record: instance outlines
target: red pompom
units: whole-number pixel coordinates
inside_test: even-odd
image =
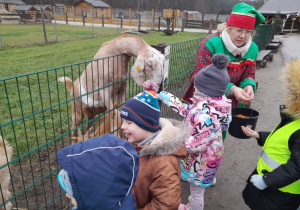
[[[143,87],[144,91],[154,90],[156,94],[158,92],[159,88],[157,84],[153,81],[152,80],[148,80],[143,83]]]

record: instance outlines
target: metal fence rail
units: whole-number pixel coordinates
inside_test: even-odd
[[[65,85],[57,81],[59,77],[69,76],[74,82],[90,62],[100,62],[107,58],[111,62],[115,59],[121,59],[122,55],[117,55],[112,57],[89,61],[17,76],[8,78],[0,79],[0,90],[1,112],[0,134],[4,139],[8,140],[14,149],[13,159],[6,164],[0,166],[0,170],[8,166],[10,173],[7,175],[11,177],[11,183],[9,188],[12,193],[12,197],[4,199],[5,203],[0,202],[0,209],[7,202],[12,202],[13,206],[17,208],[34,209],[65,209],[69,204],[58,184],[56,178],[59,168],[56,158],[56,152],[60,149],[70,144],[72,128],[72,110],[71,105],[76,98],[72,98]],[[203,38],[198,39],[171,44],[170,71],[168,90],[180,94],[185,89],[182,84],[187,84],[190,73],[194,66],[197,47]],[[127,82],[127,90],[126,99],[130,98],[142,91],[141,87],[138,87],[129,76],[125,79]],[[94,123],[114,108],[108,108],[106,112],[96,116],[93,120],[89,121],[85,120],[81,125],[75,128],[82,128],[84,134],[85,126],[89,123]],[[115,85],[119,82],[117,80],[115,83],[99,88],[100,92],[111,85]],[[130,66],[132,65],[134,59],[131,59]],[[1,192],[6,189],[1,188]],[[171,117],[171,113],[167,116]]]
[[[115,108],[108,106],[106,112],[97,115],[89,121],[86,118],[77,128],[72,128],[72,103],[77,99],[71,96],[65,84],[59,83],[58,78],[64,76],[68,76],[74,81],[78,78],[90,62],[100,63],[104,60],[111,62],[116,59],[121,59],[123,55],[118,55],[110,57],[98,59],[31,73],[7,78],[0,79],[0,105],[1,109],[0,128],[0,135],[10,143],[14,149],[12,161],[7,161],[7,155],[5,151],[0,158],[6,160],[0,164],[0,170],[8,169],[6,176],[10,177],[11,181],[8,188],[12,196],[4,197],[6,189],[4,185],[0,184],[0,208],[10,201],[15,209],[63,209],[70,208],[68,199],[66,199],[57,181],[57,174],[60,167],[57,161],[56,156],[57,151],[66,146],[71,144],[71,138],[72,132],[80,128],[84,135],[86,126],[89,124],[95,125],[100,122],[102,117],[109,113],[114,109],[118,109],[123,104],[117,104]],[[174,93],[177,97],[182,97],[187,87],[190,75],[194,68],[196,57],[196,53],[198,46],[204,37],[200,38],[171,44],[169,71],[169,79],[167,91]],[[127,78],[122,79],[127,82],[126,99],[130,98],[142,91],[141,87],[137,86],[128,74]],[[176,114],[162,105],[162,117],[177,118]],[[83,97],[90,93],[97,93],[102,91],[112,85],[118,85],[119,81],[114,81],[114,83],[107,84],[102,86],[97,90],[82,95],[76,98]],[[272,32],[269,33],[262,28],[271,28],[263,26],[258,35],[273,37]],[[133,59],[130,59],[130,67],[134,63]],[[115,135],[119,128],[114,129]],[[108,71],[115,71],[113,68]],[[261,40],[259,36],[256,40]]]
[[[274,37],[276,30],[276,24],[262,24],[264,25],[260,25],[256,30],[255,37],[254,35],[253,40],[257,45],[259,49],[260,50],[265,49],[266,45],[271,42]]]

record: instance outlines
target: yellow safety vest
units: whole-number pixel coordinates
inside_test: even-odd
[[[263,150],[259,158],[257,166],[257,170],[258,174],[263,175],[262,170],[266,170],[269,172],[271,172],[282,164],[286,164],[290,157],[291,153],[288,146],[288,141],[291,135],[296,131],[300,129],[300,120],[296,120],[278,129],[278,130],[274,129],[267,139],[263,147]],[[289,193],[294,194],[300,194],[300,180],[298,180],[282,188],[279,188],[280,191]]]

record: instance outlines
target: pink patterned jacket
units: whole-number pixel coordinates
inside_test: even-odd
[[[185,143],[187,151],[187,157],[183,159],[180,159],[181,171],[181,177],[185,180],[198,186],[205,187],[211,186],[221,161],[223,157],[224,149],[222,137],[222,130],[227,130],[230,122],[231,122],[231,100],[226,98],[225,96],[221,97],[205,97],[195,96],[191,99],[194,104],[188,105],[183,103],[175,96],[169,93],[165,92],[166,94],[162,96],[158,96],[161,101],[170,107],[180,115],[184,117],[184,121],[191,130],[190,135]]]

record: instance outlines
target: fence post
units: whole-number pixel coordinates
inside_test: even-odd
[[[210,19],[210,22],[209,29],[208,33],[212,33],[212,31],[213,19]]]
[[[172,12],[172,34],[174,31],[174,25],[175,23],[174,22],[175,18],[174,9]]]
[[[73,21],[75,21],[75,10],[73,5],[72,8]]]
[[[138,17],[138,31],[140,31],[141,25],[140,14]]]
[[[1,33],[0,36],[0,40],[1,48],[3,48],[2,38],[1,37]]]
[[[155,10],[153,7],[152,12],[152,29],[154,29],[155,15]]]
[[[216,25],[218,23],[219,13],[218,13],[216,17]]]
[[[160,30],[160,23],[161,17],[159,15],[158,24],[158,30]]]
[[[132,9],[130,7],[129,9],[129,25],[131,26],[132,13]]]
[[[182,19],[182,23],[181,32],[184,32],[185,20],[186,19]]]
[[[104,27],[104,15],[102,13],[102,27]]]
[[[291,28],[290,29],[290,33],[294,32],[293,31],[294,23],[294,19],[295,19],[297,18],[292,18]]]
[[[201,27],[199,28],[204,28],[204,13],[202,14]]]
[[[83,26],[85,26],[85,13],[82,13],[82,16]]]
[[[94,24],[93,15],[94,17],[93,12],[93,7],[91,7],[91,11],[92,25],[92,37],[94,37]]]
[[[56,18],[56,5],[54,5],[54,15],[55,27],[56,39],[56,43],[58,41],[57,32]]]
[[[66,24],[68,24],[68,16],[67,11],[65,14]]]
[[[123,25],[123,15],[121,15],[121,18],[120,23],[121,21],[120,26],[122,29]]]
[[[45,43],[47,43],[47,38],[45,25],[44,16],[44,11],[42,7],[41,10],[42,21],[44,34]]]

